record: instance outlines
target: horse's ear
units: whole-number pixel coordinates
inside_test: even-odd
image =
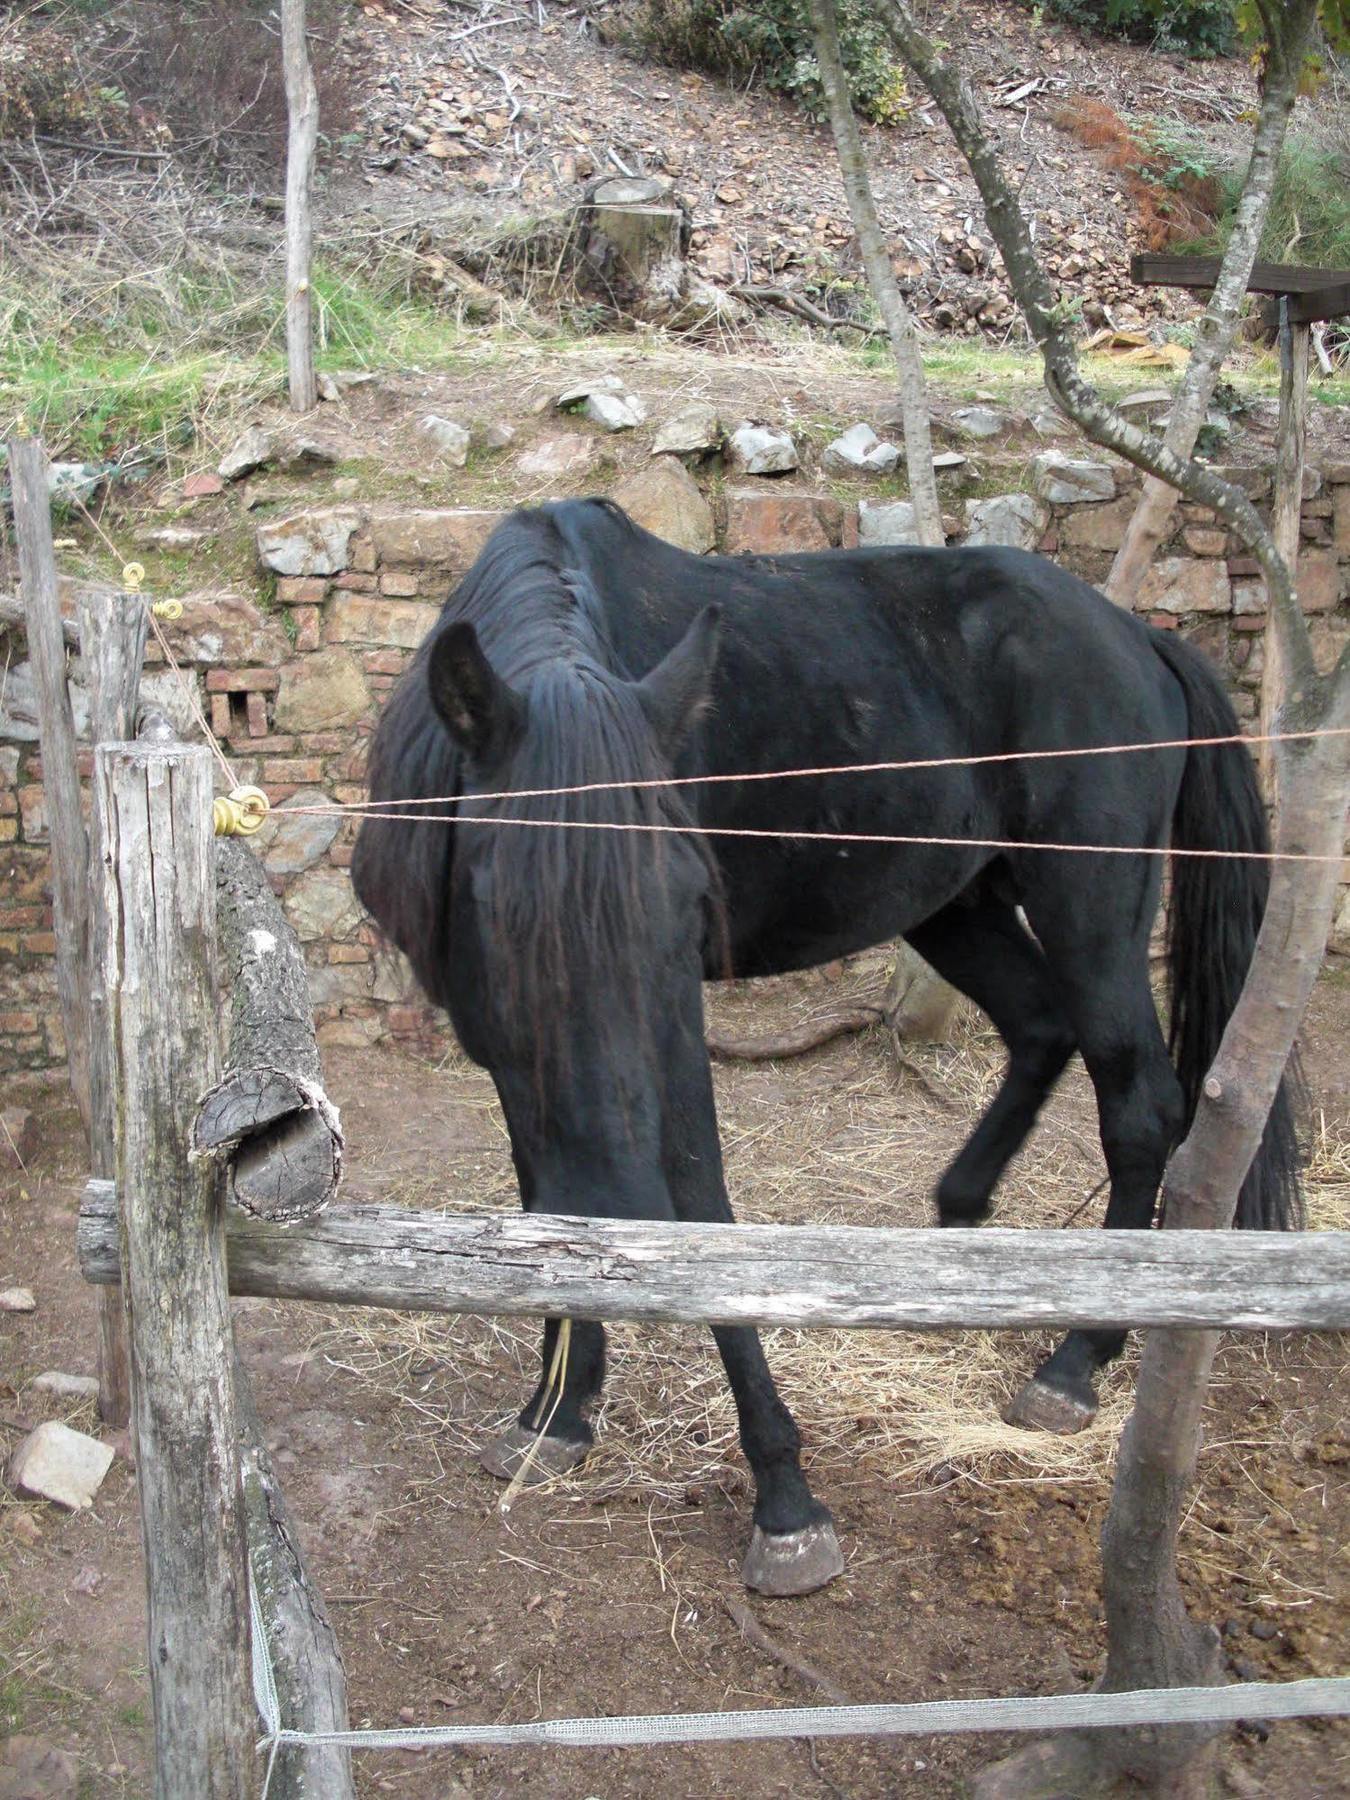
[[[710,604],[696,617],[682,638],[658,665],[637,684],[637,693],[665,755],[673,758],[710,701],[711,676],[719,647],[721,608]]]
[[[428,667],[428,683],[432,703],[450,735],[468,755],[478,759],[505,749],[523,722],[524,701],[496,674],[483,652],[474,625],[462,620],[444,627],[432,644]]]

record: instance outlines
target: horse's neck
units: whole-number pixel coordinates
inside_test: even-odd
[[[594,619],[561,582],[556,588],[533,588],[528,595],[522,595],[508,614],[489,615],[477,623],[484,632],[485,646],[506,681],[525,681],[550,665],[597,665],[610,673],[617,673],[613,651],[601,621]]]

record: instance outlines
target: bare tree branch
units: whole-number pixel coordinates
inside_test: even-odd
[[[1056,299],[1034,250],[1027,222],[1000,165],[998,153],[959,74],[939,56],[902,0],[880,0],[881,16],[900,51],[943,113],[981,193],[989,229],[998,247],[1013,291],[1044,360],[1046,385],[1056,403],[1090,438],[1216,512],[1240,537],[1260,563],[1267,582],[1271,619],[1290,679],[1290,705],[1319,685],[1309,635],[1295,596],[1291,575],[1248,497],[1209,471],[1174,454],[1161,440],[1121,418],[1082,375],[1068,327],[1070,308]],[[1266,83],[1296,85],[1316,0],[1291,0],[1270,47]],[[1350,669],[1349,646],[1342,661]]]
[[[817,59],[851,218],[858,238],[869,286],[889,336],[896,363],[910,493],[916,531],[922,544],[941,547],[945,541],[933,464],[929,414],[922,361],[913,320],[901,294],[876,209],[856,115],[852,107],[839,44],[835,0],[812,0],[811,9]]]
[[[1296,89],[1300,51],[1292,66],[1292,79],[1266,80],[1248,166],[1229,238],[1206,310],[1197,328],[1195,345],[1174,401],[1163,444],[1179,458],[1190,458],[1223,364],[1232,348],[1241,304],[1260,244]],[[1155,475],[1148,477],[1107,579],[1106,592],[1120,604],[1131,605],[1152,557],[1165,534],[1175,505],[1175,488]]]

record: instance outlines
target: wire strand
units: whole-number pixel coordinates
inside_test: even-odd
[[[195,687],[178,662],[148,598],[139,596],[145,606],[148,620],[158,643],[186,698],[190,708],[205,737],[207,744],[215,757],[232,789],[239,787],[237,777],[207,720],[199,702]]]
[[[620,821],[584,821],[481,817],[469,814],[418,814],[365,812],[363,818],[408,823],[445,823],[513,828],[631,832],[652,834],[838,843],[981,848],[1017,851],[1032,850],[1126,856],[1183,857],[1269,862],[1342,863],[1344,856],[1337,854],[1155,846],[1113,845],[901,834],[779,830],[770,828],[724,827]]]
[[[1152,742],[1073,747],[843,765],[608,781],[544,788],[509,790],[470,795],[446,795],[382,801],[371,800],[287,809],[294,814],[339,812],[383,816],[369,810],[420,806],[559,797],[600,792],[796,779],[976,766],[1022,761],[1061,759],[1243,744],[1247,745],[1350,736],[1350,727],[1334,727],[1251,735],[1242,734]]]

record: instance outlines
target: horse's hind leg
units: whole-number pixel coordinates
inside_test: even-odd
[[[1043,1103],[1075,1049],[1075,1035],[1058,1001],[1045,957],[1009,903],[988,899],[972,904],[953,904],[907,935],[911,943],[942,977],[977,1003],[995,1024],[1008,1050],[1009,1062],[1002,1086],[974,1132],[940,1180],[936,1192],[940,1223],[947,1226],[975,1225],[989,1213],[992,1193],[1000,1174],[1026,1138]]]
[[[566,1472],[583,1461],[594,1443],[594,1434],[584,1411],[599,1395],[603,1382],[605,1354],[605,1327],[593,1321],[571,1321],[564,1357],[559,1357],[560,1320],[550,1318],[545,1324],[541,1354],[542,1368],[539,1386],[512,1426],[485,1444],[479,1457],[485,1470],[502,1479],[511,1479],[525,1466],[527,1486]]]
[[[1110,1180],[1106,1228],[1146,1228],[1151,1223],[1167,1157],[1183,1126],[1184,1104],[1180,1084],[1169,1060],[1149,982],[1147,933],[1157,905],[1157,868],[1121,867],[1125,858],[1112,858],[1113,870],[1078,872],[1076,879],[1052,888],[1046,869],[1027,897],[1028,915],[1043,943],[1096,1092],[1102,1145]],[[1014,1400],[1006,1415],[1012,1423],[1064,1433],[1083,1429],[1097,1412],[1094,1375],[1122,1349],[1126,1334],[1117,1330],[1076,1330],[1069,1333]]]

